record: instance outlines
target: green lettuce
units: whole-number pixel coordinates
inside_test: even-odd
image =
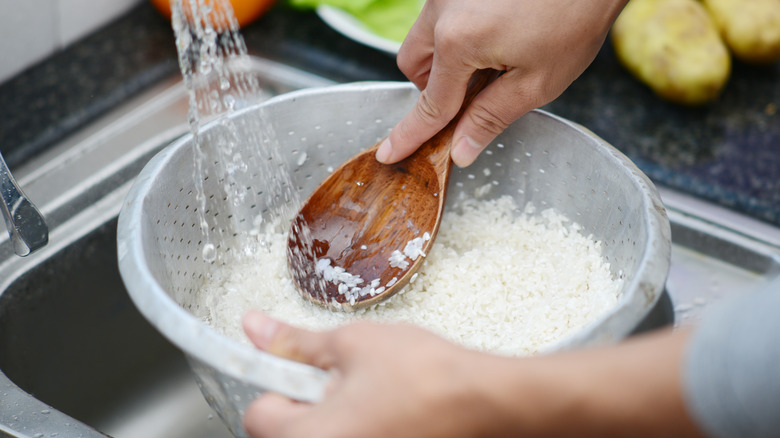
[[[391,40],[401,42],[405,38],[421,10],[424,0],[288,0],[292,6],[303,9],[314,8],[321,5],[327,5],[341,9],[351,14],[378,35]]]

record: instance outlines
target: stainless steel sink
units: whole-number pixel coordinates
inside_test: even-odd
[[[780,228],[768,224],[686,195],[665,188],[659,187],[671,224],[673,244],[670,273],[665,286],[673,304],[676,326],[697,324],[707,306],[729,295],[744,293],[759,287],[780,275]]]
[[[47,424],[55,409],[113,436],[208,437],[230,436],[218,418],[214,419],[188,373],[187,365],[177,350],[163,339],[135,310],[122,286],[115,260],[116,220],[110,219],[49,257],[41,260],[16,278],[3,293],[0,308],[0,366],[7,377],[24,390],[50,406],[12,405],[4,395],[3,411],[18,417]],[[28,434],[43,433],[33,424]]]
[[[132,180],[151,157],[187,130],[188,97],[181,83],[174,78],[128,103],[13,173],[26,192],[43,213],[50,228],[49,245],[26,258],[16,257],[6,234],[0,240],[0,436],[41,437],[58,436],[168,437],[227,437],[232,436],[202,397],[183,355],[144,320],[129,299],[118,273],[116,249],[116,219]],[[331,84],[329,80],[262,59],[252,58],[250,67],[268,96],[301,88]]]
[[[228,430],[206,404],[182,354],[158,334],[133,307],[119,277],[116,259],[116,218],[130,183],[149,158],[186,131],[187,98],[181,85],[173,79],[120,108],[16,172],[17,179],[44,214],[51,229],[49,245],[25,259],[15,256],[7,237],[0,237],[0,436],[38,437],[49,436],[178,437],[230,437]],[[665,296],[637,331],[648,330],[662,325],[695,323],[704,308],[720,297],[748,289],[776,275],[780,266],[780,229],[662,188],[672,224],[674,244],[671,271]],[[298,88],[330,84],[325,79],[256,58],[251,65],[270,95]]]

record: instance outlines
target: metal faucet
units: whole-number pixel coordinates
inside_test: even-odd
[[[47,244],[48,240],[48,228],[41,213],[37,208],[25,195],[13,177],[4,159],[0,153],[0,196],[2,200],[0,207],[7,226],[9,235],[14,247],[15,253],[20,256],[26,256]]]

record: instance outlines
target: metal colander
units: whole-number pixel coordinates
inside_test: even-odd
[[[199,184],[193,182],[195,139],[191,135],[176,141],[147,164],[129,193],[118,221],[118,252],[121,274],[133,301],[150,322],[187,355],[205,397],[236,436],[243,436],[242,413],[247,404],[263,391],[270,390],[302,400],[317,401],[329,376],[322,370],[263,353],[222,335],[192,314],[198,292],[209,272],[245,251],[240,242],[268,215],[285,215],[298,210],[287,190],[297,191],[303,200],[332,169],[364,147],[374,144],[414,105],[419,92],[409,83],[358,83],[292,92],[236,112],[201,129],[202,160]],[[584,232],[603,242],[603,252],[615,274],[626,278],[618,305],[603,318],[565,341],[558,349],[615,342],[631,332],[655,304],[663,289],[670,260],[670,228],[665,212],[654,186],[625,156],[582,127],[542,111],[533,111],[508,127],[471,167],[453,170],[449,200],[456,191],[490,198],[510,194],[520,206],[530,201],[541,209],[552,208],[582,225]],[[265,138],[275,137],[282,146],[281,156],[258,154],[228,129],[260,117],[266,124]],[[277,179],[269,186],[263,172],[272,173],[288,169],[291,180]],[[221,154],[214,152],[226,143],[235,162],[247,164],[238,170]],[[204,257],[204,245],[214,244],[217,258]],[[197,213],[206,213],[206,223],[202,223]]]

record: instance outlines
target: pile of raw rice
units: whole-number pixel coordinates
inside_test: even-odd
[[[470,348],[507,355],[530,355],[563,339],[601,317],[616,305],[622,280],[613,278],[601,255],[599,243],[579,232],[579,226],[551,210],[535,212],[531,205],[520,210],[511,197],[506,196],[492,200],[464,200],[445,214],[435,244],[418,276],[404,291],[378,306],[353,313],[334,312],[317,306],[303,299],[294,287],[286,268],[286,235],[278,232],[259,236],[265,243],[254,258],[224,265],[210,276],[194,309],[198,316],[228,336],[248,343],[240,325],[241,316],[251,308],[259,309],[274,317],[297,326],[313,329],[327,329],[361,318],[385,322],[406,322],[425,327],[453,341]]]

